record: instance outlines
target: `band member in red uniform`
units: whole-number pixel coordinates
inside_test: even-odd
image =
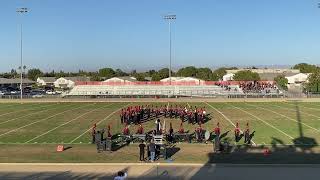
[[[240,133],[239,123],[237,121],[236,126],[234,131],[235,135],[235,141],[238,142],[239,141]]]
[[[91,134],[92,138],[92,144],[95,144],[95,140],[96,128],[96,124],[94,124],[92,128]]]
[[[183,120],[180,124],[180,127],[178,132],[182,134],[183,132],[184,134],[183,122]]]
[[[127,135],[126,136],[130,135],[130,131],[128,125],[126,124],[124,129],[123,130],[123,135]]]
[[[244,134],[244,139],[245,137],[244,143],[249,144],[250,144],[250,135],[249,122],[248,124],[247,122],[246,127]]]
[[[216,136],[215,136],[214,151],[216,152],[220,150],[220,130],[219,123],[218,121],[217,126],[214,130],[214,132]]]
[[[107,137],[111,138],[112,137],[111,130],[111,126],[110,123],[107,127]]]
[[[221,133],[219,125],[219,121],[217,124],[217,126],[214,130],[216,136],[219,137],[220,137],[220,133]]]
[[[137,129],[137,134],[143,134],[144,132],[144,128],[143,130],[142,124],[139,124],[138,131]]]

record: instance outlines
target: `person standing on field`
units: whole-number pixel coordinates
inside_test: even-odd
[[[96,128],[96,124],[94,124],[92,128],[91,134],[92,138],[92,144],[95,144],[95,140]]]
[[[154,162],[155,158],[156,145],[155,144],[153,139],[152,139],[149,145],[150,157],[151,162]]]
[[[237,121],[236,126],[236,127],[234,131],[235,135],[235,141],[238,142],[240,137],[240,131],[241,131],[239,127],[239,123]]]
[[[246,144],[250,144],[250,134],[249,123],[246,124],[246,129],[244,133],[244,139],[245,137],[244,143]]]
[[[140,152],[139,150],[140,154],[139,152],[140,161],[144,161],[145,159],[144,154],[145,156],[145,151],[146,143],[145,145],[144,141],[141,141],[140,145],[139,143],[139,148]]]

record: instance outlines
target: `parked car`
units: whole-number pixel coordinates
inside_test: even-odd
[[[32,98],[41,98],[45,96],[41,94],[35,94],[37,95],[32,95]]]
[[[10,91],[11,96],[12,95],[16,95],[20,94],[20,91],[12,90],[14,91]]]
[[[58,94],[62,94],[64,92],[60,90],[57,90],[56,93]]]
[[[49,90],[45,92],[47,93],[45,94],[51,95],[55,95],[57,93],[54,91]]]

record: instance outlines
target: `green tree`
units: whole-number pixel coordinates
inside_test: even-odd
[[[96,72],[92,73],[94,72],[90,73],[90,80],[93,81],[101,81],[101,79],[98,73]]]
[[[295,65],[291,68],[294,69],[299,69],[301,73],[312,73],[316,71],[318,71],[316,70],[320,68],[315,65],[304,63],[300,63]]]
[[[249,70],[244,70],[242,71],[237,71],[239,72],[235,73],[234,78],[234,80],[239,81],[255,81],[260,80],[260,77],[258,73],[253,72]]]
[[[116,75],[115,76],[119,77],[128,76],[128,73],[125,72],[120,69],[116,69],[115,73]]]
[[[15,69],[11,69],[10,73],[12,78],[14,78],[18,77],[18,74],[16,70]]]
[[[64,77],[68,76],[69,73],[65,73],[65,72],[61,70],[57,73],[55,73],[55,77],[57,78]]]
[[[83,70],[81,70],[79,69],[78,73],[75,73],[75,76],[89,76],[89,72],[87,72]]]
[[[53,70],[50,72],[43,73],[45,74],[42,76],[47,77],[56,77],[56,74],[54,70]]]
[[[148,70],[150,71],[146,72],[146,76],[152,77],[155,73],[158,73],[154,70]]]
[[[320,90],[320,71],[319,69],[317,70],[313,73],[309,75],[307,84],[306,85],[307,88],[309,92],[319,92]]]
[[[223,78],[223,76],[227,74],[227,71],[225,71],[229,68],[221,67],[223,68],[219,68],[213,71],[213,73],[212,80],[217,81]]]
[[[111,78],[116,76],[116,72],[111,68],[101,68],[103,69],[99,69],[99,76],[102,77],[106,78],[107,79]]]
[[[287,77],[286,79],[284,75],[280,75],[274,78],[274,79],[279,87],[280,87],[285,90],[287,90],[288,89],[287,84],[288,86],[288,81]]]
[[[157,72],[153,74],[152,74],[151,78],[152,76],[152,81],[160,81],[162,79],[159,73]]]
[[[197,71],[196,78],[201,79],[207,81],[212,80],[213,78],[212,70],[208,68],[198,68]]]
[[[34,81],[39,77],[43,75],[43,73],[40,69],[32,68],[34,69],[29,69],[27,73],[27,77],[32,80]]]
[[[177,75],[183,77],[196,77],[197,73],[197,68],[193,66],[187,66],[189,67],[185,67],[178,70]]]
[[[145,81],[145,75],[142,73],[137,73],[133,76],[138,80],[136,81]]]
[[[169,69],[167,68],[162,68],[164,69],[160,69],[158,72],[159,75],[161,79],[168,78],[169,76]]]

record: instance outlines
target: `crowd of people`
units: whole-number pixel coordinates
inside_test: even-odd
[[[144,106],[142,105],[140,106],[130,106],[121,110],[120,117],[121,124],[140,124],[147,121],[160,118],[161,117],[173,119],[173,118],[178,119],[178,118],[182,120],[181,121],[185,122],[186,121],[189,123],[196,124],[205,123],[207,120],[206,111],[204,107],[203,108],[199,108],[195,106],[194,108],[190,107],[178,106],[177,104],[175,107],[171,105],[169,106],[158,106],[148,105]]]
[[[271,93],[272,90],[277,90],[277,86],[272,82],[254,81],[248,81],[246,82],[240,82],[239,86],[243,91],[245,93],[267,93],[265,94]]]
[[[189,107],[189,108],[182,106],[165,106],[141,105],[139,106],[130,106],[122,109],[120,113],[120,120],[124,127],[122,131],[122,135],[129,136],[136,134],[144,135],[148,134],[153,137],[161,135],[166,138],[167,142],[172,143],[179,141],[178,135],[179,136],[194,134],[196,142],[206,142],[210,139],[206,137],[207,133],[213,138],[215,151],[220,151],[226,148],[220,141],[222,129],[220,127],[219,121],[212,131],[209,131],[202,127],[208,119],[208,115],[204,107]],[[150,160],[152,162],[159,156],[160,149],[155,143],[153,138],[151,141],[145,139],[144,142],[139,145],[140,151],[140,161]],[[241,131],[239,124],[237,122],[234,131],[234,138],[237,143],[244,137],[244,144],[251,144],[252,134],[250,134],[249,124],[247,123],[244,131]],[[94,124],[91,131],[92,139],[92,143],[96,143],[102,140],[97,134],[102,134],[106,132],[107,139],[112,137],[111,130],[111,126],[109,125],[99,133],[96,129],[96,124]],[[164,121],[159,120],[161,117],[180,120],[180,126],[178,130],[174,130],[171,121],[166,129],[164,126]],[[143,123],[151,120],[155,122],[155,127],[150,134],[144,130]],[[185,131],[183,125],[184,123],[188,123],[196,125],[194,132]],[[135,132],[130,132],[129,128],[131,124],[138,126]],[[145,158],[145,149],[147,149],[147,158]],[[150,142],[147,146],[146,142]]]

